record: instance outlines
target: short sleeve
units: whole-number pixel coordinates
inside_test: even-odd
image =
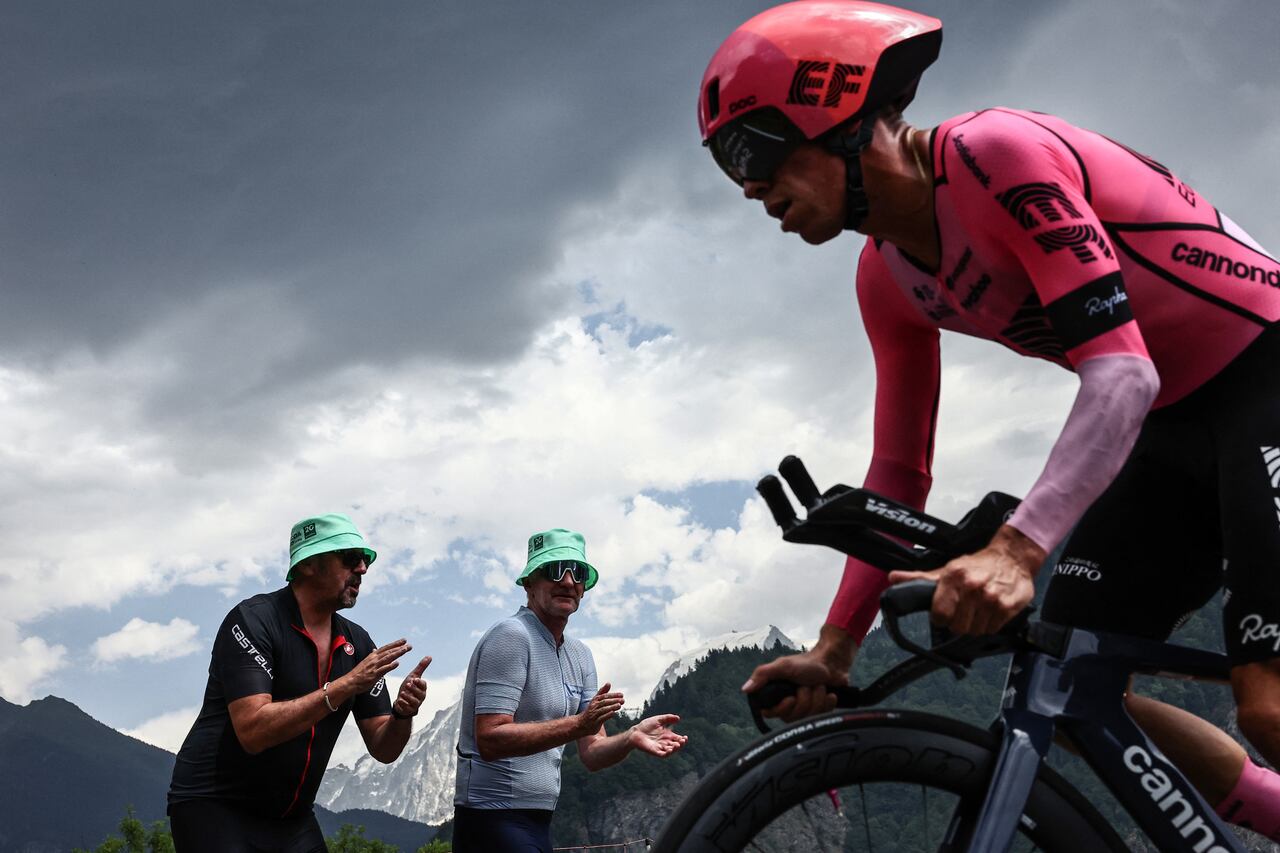
[[[478,651],[475,680],[475,714],[498,714],[514,716],[527,683],[530,653],[529,634],[515,620],[504,620],[493,627],[481,641]]]
[[[221,624],[214,642],[212,669],[221,684],[227,703],[251,695],[272,694],[275,639],[267,624],[255,615],[255,609],[242,604],[231,611]]]
[[[581,648],[583,653],[582,662],[582,674],[583,692],[580,698],[577,713],[584,712],[591,699],[599,689],[598,676],[592,653],[586,645],[582,643]]]
[[[987,237],[1013,254],[1023,266],[1072,366],[1099,355],[1129,354],[1149,358],[1146,346],[1130,309],[1116,249],[1090,203],[1090,181],[1083,164],[1067,142],[1029,116],[993,110],[964,126],[965,152],[989,172],[987,184],[971,178],[967,170],[957,167],[951,190],[957,208],[974,212],[972,220],[984,230]]]
[[[353,705],[353,716],[358,720],[392,714],[392,699],[385,677],[378,680],[369,690],[356,695]],[[357,664],[374,651],[376,645],[366,632],[359,629],[358,640],[355,644],[357,651]]]

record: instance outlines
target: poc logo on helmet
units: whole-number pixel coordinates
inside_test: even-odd
[[[798,64],[790,85],[786,103],[829,108],[837,108],[843,95],[860,93],[862,84],[860,80],[849,79],[864,77],[867,66],[833,62],[822,60],[800,60]],[[824,93],[820,99],[818,91]]]
[[[758,99],[753,95],[733,102],[729,105],[729,113],[732,115],[739,110],[756,105]]]

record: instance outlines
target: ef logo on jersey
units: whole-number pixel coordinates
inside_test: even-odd
[[[800,60],[789,88],[787,103],[828,108],[837,108],[844,94],[857,94],[861,89],[861,81],[852,79],[865,76],[866,66],[832,62],[824,60]],[[821,99],[818,92],[822,93]]]

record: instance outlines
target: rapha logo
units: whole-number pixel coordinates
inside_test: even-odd
[[[1264,623],[1261,614],[1249,614],[1241,620],[1239,627],[1242,632],[1241,641],[1243,643],[1272,641],[1274,651],[1280,652],[1280,625],[1273,623]]]
[[[1116,286],[1113,293],[1105,297],[1092,297],[1086,301],[1085,308],[1090,317],[1104,312],[1113,316],[1117,305],[1128,301],[1127,293],[1118,286]]]

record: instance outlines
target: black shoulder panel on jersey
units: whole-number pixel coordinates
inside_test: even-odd
[[[1050,322],[1067,351],[1122,325],[1133,319],[1121,273],[1117,271],[1092,280],[1044,306]]]

